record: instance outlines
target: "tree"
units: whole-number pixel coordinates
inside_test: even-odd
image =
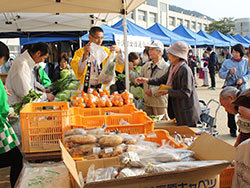
[[[211,33],[215,30],[217,30],[222,33],[225,34],[227,34],[234,30],[235,26],[233,17],[228,17],[230,18],[223,17],[225,18],[221,18],[219,21],[215,21],[210,24],[209,25],[209,26],[206,31],[210,34]]]

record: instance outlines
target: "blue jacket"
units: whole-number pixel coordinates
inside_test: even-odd
[[[236,61],[231,58],[232,59],[226,59],[223,63],[221,68],[219,72],[219,77],[223,79],[226,79],[231,68],[236,68],[236,74],[238,78],[242,78],[244,82],[244,88],[246,88],[247,84],[247,83],[250,79],[250,71],[248,63],[248,59],[244,58],[239,62]]]

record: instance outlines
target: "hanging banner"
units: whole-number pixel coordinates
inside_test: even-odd
[[[136,36],[132,36],[128,35],[127,37],[128,47],[128,52],[143,52],[145,46],[151,44],[151,38],[149,37]],[[121,35],[114,34],[115,42],[117,46],[121,48],[122,51],[124,51],[124,37],[125,36]]]

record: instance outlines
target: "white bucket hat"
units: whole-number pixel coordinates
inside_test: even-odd
[[[175,42],[168,50],[167,49],[168,53],[169,53],[183,59],[187,61],[188,51],[189,50],[188,45],[184,42],[180,41]]]

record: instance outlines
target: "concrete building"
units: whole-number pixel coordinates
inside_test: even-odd
[[[244,36],[248,35],[246,36],[250,37],[250,18],[238,18],[240,19],[235,19],[235,29],[233,33],[235,34],[239,34],[244,37]]]
[[[1,39],[0,40],[0,41],[4,43],[8,46],[10,53],[10,54],[14,54],[16,57],[19,53],[20,55],[20,45],[19,38],[9,38],[7,39],[3,38]]]
[[[147,0],[147,2],[146,2],[140,6],[131,13],[128,15],[128,19],[133,22],[142,27],[147,29],[148,28],[157,22],[161,24],[167,28],[171,30],[175,29],[177,27],[181,24],[185,25],[187,27],[195,32],[197,32],[201,29],[205,30],[208,25],[212,22],[212,19],[209,18],[209,19],[205,16],[197,12],[184,10],[178,7],[173,6],[169,5],[168,0]],[[117,22],[121,17],[113,20],[108,24],[111,25]],[[194,12],[193,14],[191,13]]]

